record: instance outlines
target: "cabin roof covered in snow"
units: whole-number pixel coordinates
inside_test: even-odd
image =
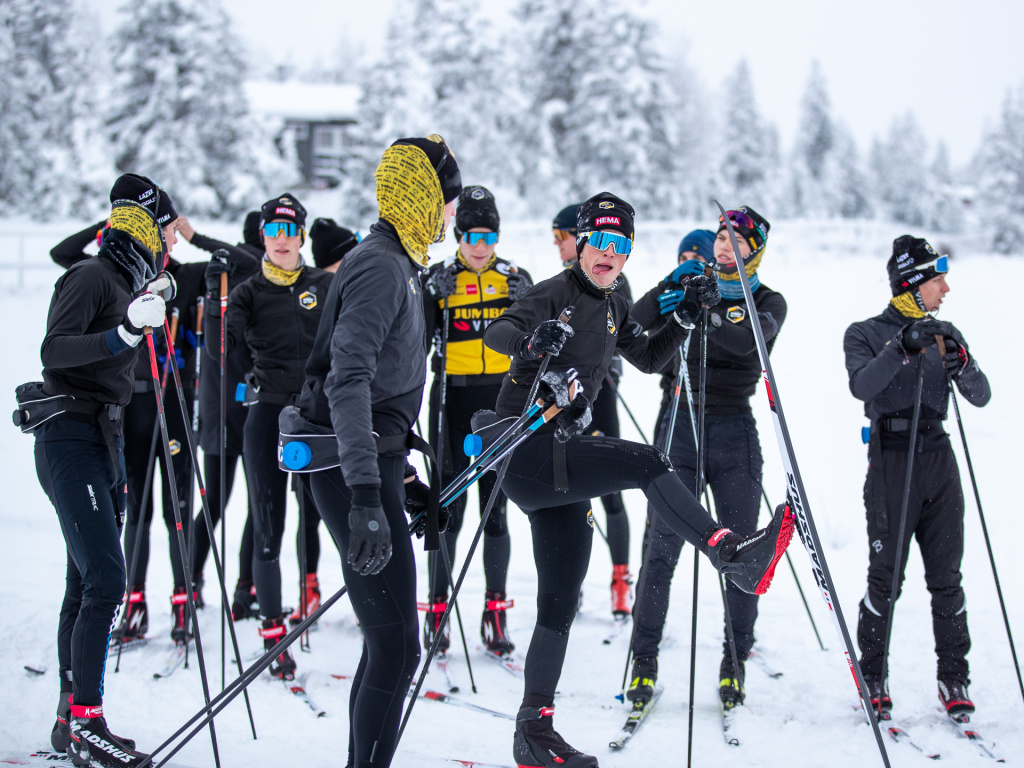
[[[244,83],[245,92],[251,111],[257,114],[274,116],[290,120],[313,121],[356,121],[361,90],[356,84],[313,83],[298,81],[252,80]]]

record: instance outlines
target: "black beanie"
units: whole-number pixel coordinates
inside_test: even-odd
[[[485,228],[499,233],[500,219],[493,194],[482,186],[464,187],[458,198],[454,233],[457,240],[461,240],[463,234],[474,228]]]
[[[260,231],[265,224],[277,219],[282,219],[295,222],[301,230],[305,230],[305,222],[307,213],[305,209],[294,196],[288,192],[278,197],[268,201],[262,206],[259,223]]]
[[[631,205],[610,192],[602,192],[583,202],[577,211],[577,254],[581,253],[586,241],[585,234],[596,230],[616,230],[632,241],[634,234],[634,219],[635,211]]]
[[[355,234],[351,231],[338,225],[332,218],[317,218],[313,222],[309,231],[314,264],[318,268],[323,269],[341,260],[347,252],[354,248],[358,241]]]
[[[576,233],[577,229],[577,212],[583,203],[575,203],[567,206],[560,211],[558,213],[553,220],[551,228]]]
[[[141,204],[153,213],[160,227],[166,226],[179,217],[172,200],[168,194],[148,178],[137,174],[128,173],[121,176],[115,181],[110,193],[110,202],[113,203],[118,200],[128,200]]]
[[[746,239],[752,251],[756,251],[765,245],[770,226],[767,220],[753,209],[748,206],[742,206],[733,210],[734,212],[744,214],[752,220],[754,226],[743,226],[736,221],[734,216],[730,220],[737,235]],[[717,231],[725,229],[725,224],[720,216],[720,225]]]
[[[937,270],[939,255],[926,240],[908,235],[902,235],[893,241],[893,252],[887,264],[887,271],[893,297],[903,293],[945,272]]]
[[[462,191],[461,175],[454,155],[443,139],[437,133],[425,138],[404,138],[396,141],[390,146],[403,145],[409,145],[416,146],[424,152],[438,177],[445,205],[456,199]]]
[[[248,245],[260,248],[262,247],[260,236],[260,221],[261,211],[251,211],[246,216],[243,227],[243,242]]]

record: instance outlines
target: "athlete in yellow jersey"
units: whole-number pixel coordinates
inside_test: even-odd
[[[455,227],[459,248],[452,260],[432,266],[424,276],[424,298],[428,349],[432,342],[436,350],[431,364],[435,375],[430,395],[429,439],[436,452],[439,447],[439,415],[443,434],[442,481],[445,486],[469,464],[462,448],[472,414],[481,409],[494,409],[501,382],[510,367],[510,360],[483,345],[484,330],[533,285],[529,274],[495,255],[500,221],[493,194],[482,186],[469,186],[459,196]],[[486,591],[481,633],[488,650],[506,657],[515,648],[507,635],[505,610],[513,604],[506,597],[506,579],[510,554],[505,495],[499,495],[484,530],[484,560]],[[429,605],[424,627],[424,647],[433,641],[437,624],[446,608],[449,582],[442,559],[435,553],[429,553]],[[462,525],[467,499],[462,494],[451,506],[451,519],[442,539],[454,564],[456,540]],[[478,484],[481,514],[495,484],[495,475],[489,472]],[[447,624],[438,650],[443,653],[449,645]]]

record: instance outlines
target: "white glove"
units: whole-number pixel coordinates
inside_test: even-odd
[[[147,293],[154,293],[158,294],[166,301],[172,300],[176,294],[176,282],[171,274],[166,271],[162,271],[159,275],[146,286],[144,290]]]
[[[130,346],[135,346],[139,343],[145,327],[162,326],[166,318],[166,303],[160,295],[155,293],[146,293],[133,300],[127,308],[125,323],[118,327],[118,335]]]

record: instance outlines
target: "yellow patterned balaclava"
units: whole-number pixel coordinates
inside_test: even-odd
[[[274,285],[285,286],[291,286],[297,281],[305,265],[300,258],[299,267],[294,270],[286,270],[274,265],[265,254],[262,260],[262,272],[265,278]]]
[[[402,244],[415,264],[424,269],[428,263],[428,248],[433,243],[443,242],[444,236],[444,213],[445,203],[439,178],[426,153],[418,147],[410,144],[396,144],[386,149],[375,174],[376,192],[380,218],[394,226]],[[443,145],[443,138],[433,133],[428,139]]]

